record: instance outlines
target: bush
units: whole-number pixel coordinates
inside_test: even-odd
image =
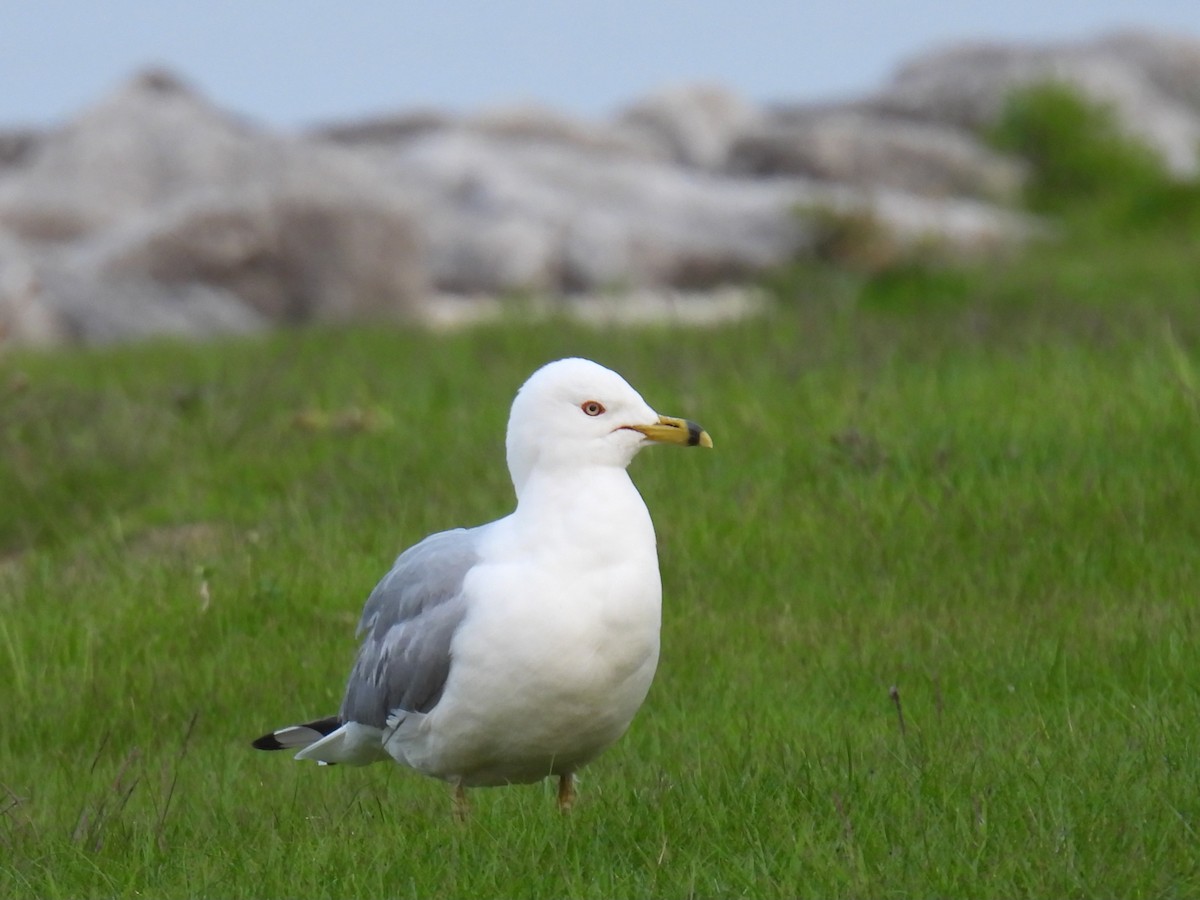
[[[1111,107],[1087,100],[1071,85],[1049,82],[1020,89],[1011,94],[990,136],[995,147],[1022,156],[1031,168],[1025,189],[1025,202],[1032,211],[1060,216],[1087,230],[1139,230],[1200,223],[1200,185],[1175,179],[1155,151],[1123,132]]]

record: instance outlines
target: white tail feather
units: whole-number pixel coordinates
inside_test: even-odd
[[[344,725],[326,736],[317,735],[317,739],[305,743],[295,756],[296,760],[313,760],[325,764],[364,765],[389,758],[383,746],[381,729],[352,722]]]

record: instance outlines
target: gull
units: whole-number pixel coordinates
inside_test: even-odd
[[[466,788],[535,782],[557,776],[559,809],[566,812],[576,800],[575,773],[625,734],[648,692],[658,663],[662,592],[653,522],[626,469],[636,454],[651,443],[712,447],[710,436],[694,422],[657,414],[620,375],[594,362],[573,357],[544,365],[523,384],[512,405],[506,437],[507,462],[517,500],[514,512],[488,524],[433,533],[401,554],[367,599],[358,629],[362,641],[337,715],[279,729],[252,742],[260,750],[296,749],[295,759],[356,766],[390,760],[453,784],[456,814],[466,814]]]

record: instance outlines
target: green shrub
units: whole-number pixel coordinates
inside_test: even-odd
[[[997,148],[1022,156],[1030,166],[1024,200],[1032,211],[1059,216],[1073,226],[1091,231],[1125,231],[1200,223],[1200,190],[1196,183],[1175,179],[1155,151],[1122,130],[1111,107],[1088,100],[1070,85],[1050,81],[1013,91],[989,136]]]

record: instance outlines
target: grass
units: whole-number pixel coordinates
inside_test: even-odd
[[[1016,265],[949,278],[904,271],[835,280],[801,269],[779,287],[786,299],[773,317],[712,332],[602,332],[563,325],[498,326],[443,337],[376,329],[287,332],[259,340],[200,346],[170,344],[0,357],[0,681],[7,699],[0,736],[0,896],[573,896],[1179,896],[1200,894],[1200,653],[1200,514],[1200,312],[1188,269],[1158,243],[1093,272],[1090,251],[1039,250]],[[585,771],[580,806],[565,820],[555,812],[551,785],[475,792],[471,820],[455,824],[446,787],[391,766],[319,769],[250,750],[248,741],[268,728],[337,708],[361,601],[398,550],[433,530],[495,518],[511,504],[501,448],[510,395],[541,361],[576,352],[622,370],[657,408],[701,420],[717,441],[715,453],[652,450],[633,465],[658,527],[665,593],[663,659],[649,701],[625,739]],[[947,283],[952,289],[937,303],[912,299]]]
[[[0,862],[0,897],[202,896],[627,897],[1200,896],[1200,513],[1200,270],[1196,269],[1200,193],[1112,136],[1111,119],[1052,86],[1014,97],[996,140],[1031,161],[1030,205],[1057,215],[1056,239],[1005,259],[961,264],[882,243],[869,222],[830,222],[829,265],[798,265],[770,279],[780,305],[770,317],[715,331],[613,331],[515,323],[440,336],[376,328],[284,332],[264,339],[197,346],[169,344],[0,357]],[[319,769],[249,749],[263,730],[337,708],[362,600],[398,551],[433,530],[492,519],[511,508],[502,434],[513,390],[543,361],[570,353],[594,357],[626,374],[658,409],[703,421],[717,452],[650,451],[633,468],[657,523],[665,593],[663,654],[656,685],[629,735],[585,772],[580,805],[565,819],[555,812],[552,785],[476,791],[470,821],[454,822],[447,787],[391,766]]]

